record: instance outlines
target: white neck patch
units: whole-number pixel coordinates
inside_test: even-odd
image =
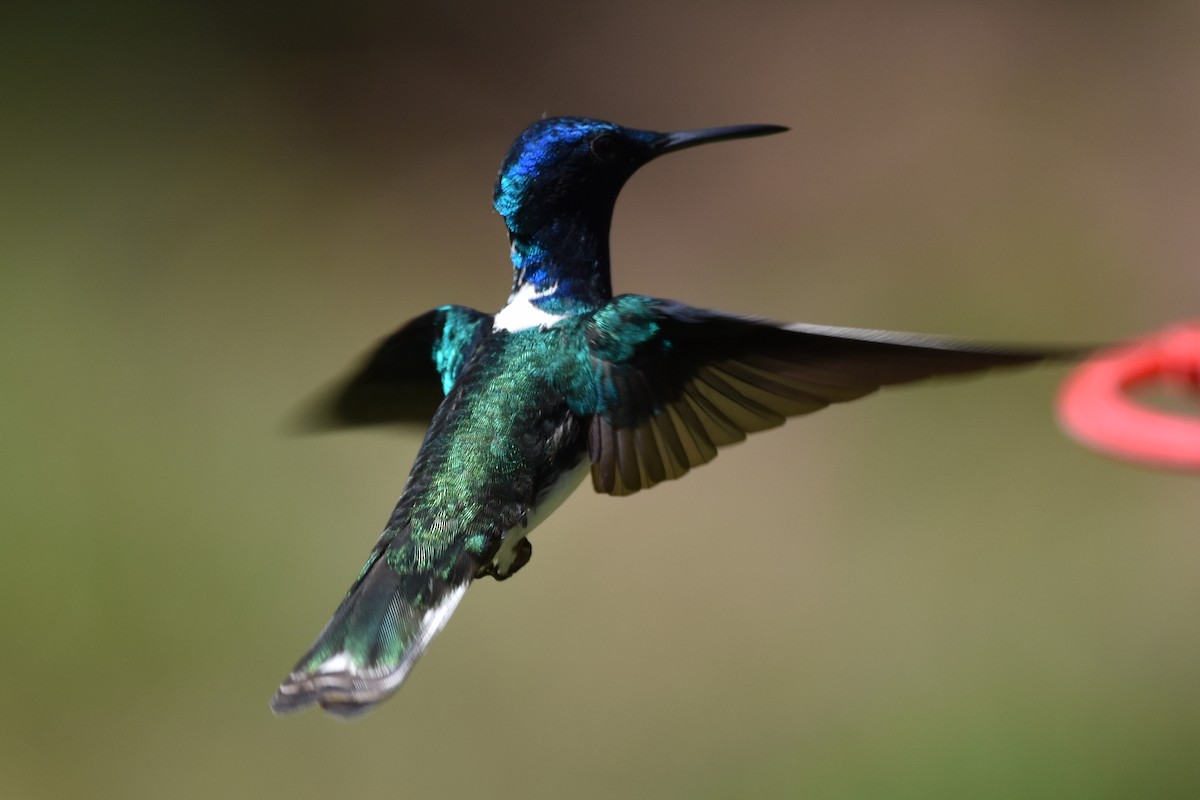
[[[557,288],[557,283],[541,291],[532,284],[524,284],[510,296],[506,305],[494,316],[493,329],[512,332],[534,328],[547,328],[564,319],[566,315],[550,313],[538,307],[534,301],[552,296]]]

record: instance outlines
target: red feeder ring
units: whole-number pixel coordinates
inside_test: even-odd
[[[1159,467],[1200,471],[1200,419],[1174,415],[1146,408],[1134,402],[1127,392],[1133,387],[1157,381],[1180,384],[1200,400],[1200,322],[1170,328],[1127,346],[1105,351],[1087,360],[1070,375],[1060,391],[1058,406],[1060,424],[1073,438],[1094,449],[1115,457]]]

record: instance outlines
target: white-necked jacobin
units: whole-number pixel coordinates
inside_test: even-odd
[[[1044,359],[1057,353],[983,346],[920,335],[800,324],[783,325],[638,295],[612,296],[608,237],[615,201],[624,183],[638,168],[661,155],[704,143],[772,134],[787,129],[771,125],[747,125],[671,133],[635,130],[591,118],[548,118],[531,125],[518,137],[501,165],[493,201],[508,226],[514,277],[507,304],[494,315],[459,306],[443,306],[415,319],[384,340],[324,407],[324,422],[334,427],[391,422],[429,423],[404,491],[360,574],[325,629],[278,689],[271,708],[282,714],[316,702],[332,713],[350,716],[394,693],[477,577],[509,578],[530,560],[529,532],[590,474],[596,491],[623,496],[677,477],[715,458],[718,449],[797,415],[869,394],[881,386]]]

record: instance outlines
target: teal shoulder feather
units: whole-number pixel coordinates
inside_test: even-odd
[[[492,316],[466,307],[450,305],[440,307],[412,320],[378,344],[349,376],[325,391],[303,414],[301,427],[309,431],[385,424],[427,425],[443,396],[450,391],[460,371],[479,341],[491,328]]]

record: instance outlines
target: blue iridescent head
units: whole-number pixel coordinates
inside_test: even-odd
[[[611,295],[608,285],[608,231],[616,198],[625,182],[639,167],[662,154],[705,143],[781,132],[786,128],[768,125],[746,125],[671,133],[635,130],[597,119],[562,117],[541,120],[528,127],[513,144],[502,164],[494,192],[494,207],[504,218],[512,239],[514,267],[517,271],[514,291],[529,282],[542,291],[565,281],[575,285],[563,288],[575,293]]]
[[[564,117],[541,120],[527,128],[511,147],[501,167],[494,191],[494,205],[514,234],[534,234],[537,227],[564,215],[600,212],[606,203],[610,211],[619,190],[636,169],[651,158],[651,149],[656,133],[625,129],[612,123],[589,119]]]

